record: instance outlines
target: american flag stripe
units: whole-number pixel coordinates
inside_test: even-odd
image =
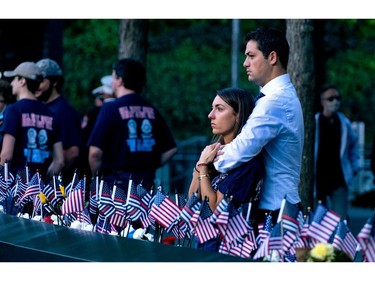
[[[309,235],[320,242],[327,243],[335,230],[340,220],[340,216],[334,212],[325,208],[322,204],[319,204],[317,208],[309,228]]]
[[[164,228],[168,228],[171,223],[177,218],[180,213],[180,211],[178,207],[169,197],[165,197],[161,204],[159,206],[155,203],[153,204],[150,212],[150,216],[152,217],[161,224]]]
[[[269,240],[269,250],[282,250],[283,248],[282,238],[280,237],[270,237]]]
[[[253,257],[255,259],[259,259],[264,257],[269,254],[269,243],[270,235],[268,235],[262,243],[261,243]]]
[[[125,218],[125,211],[118,209],[116,209],[116,210],[112,216],[110,217],[109,222],[114,225],[122,228],[126,226],[126,222],[127,222]]]
[[[73,191],[72,191],[68,197],[64,202],[61,208],[61,211],[63,215],[75,212],[79,212],[84,210],[84,198],[82,189],[77,189]]]
[[[248,232],[248,227],[247,223],[240,213],[238,213],[238,214],[231,218],[230,219],[227,225],[227,227],[226,234],[224,239],[228,242],[231,242],[236,239],[240,237]]]
[[[229,213],[227,210],[229,202],[224,198],[223,198],[217,206],[211,217],[211,222],[219,224],[220,223],[225,224],[227,223],[229,217]],[[218,221],[219,219],[219,222]]]
[[[283,238],[283,248],[284,252],[286,252],[290,250],[290,249],[294,247],[297,237],[296,233],[288,230],[286,231],[284,231]]]
[[[194,230],[198,238],[199,243],[203,243],[217,236],[218,232],[213,226],[210,222],[209,219],[202,220],[202,218],[200,218],[199,217],[198,222]]]
[[[186,204],[182,210],[180,214],[181,219],[183,219],[187,224],[190,230],[194,229],[198,221],[199,216],[200,212],[200,207],[201,209],[202,203],[199,201],[197,201],[194,205],[190,206],[189,207],[189,203]]]
[[[357,247],[358,246],[358,242],[348,228],[346,224],[342,221],[340,221],[336,231],[332,245],[339,250],[343,251],[344,252],[353,260],[355,256]]]
[[[287,230],[295,232],[299,232],[299,226],[298,221],[291,218],[285,219],[284,215],[283,217],[282,224],[284,229]]]
[[[357,236],[357,239],[359,243],[364,259],[364,261],[369,262],[375,262],[375,232],[374,225],[375,219],[375,215],[374,213],[367,221]]]
[[[375,262],[375,241],[374,237],[371,237],[364,242],[366,243],[362,243],[365,241],[361,240],[359,241],[363,252],[364,253],[365,261],[370,262]]]
[[[335,237],[333,242],[332,245],[339,250],[343,251],[344,252],[350,256],[352,260],[353,260],[355,256],[356,252],[357,245],[358,243],[356,239],[351,235],[347,235],[343,240],[341,237]]]

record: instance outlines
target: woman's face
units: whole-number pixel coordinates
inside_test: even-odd
[[[212,104],[212,109],[208,116],[211,121],[212,133],[218,135],[222,135],[226,144],[234,138],[234,131],[235,125],[237,121],[237,114],[233,110],[233,108],[222,99],[218,96],[216,96]]]

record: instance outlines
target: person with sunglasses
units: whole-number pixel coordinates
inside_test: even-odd
[[[339,214],[343,220],[348,220],[349,193],[348,189],[360,166],[360,160],[358,136],[351,126],[351,121],[341,112],[339,112],[341,101],[341,97],[338,88],[333,85],[324,85],[320,95],[320,101],[322,108],[321,112],[316,113],[315,117],[316,125],[314,150],[315,160],[315,177],[314,196],[315,206],[320,201],[328,208]]]

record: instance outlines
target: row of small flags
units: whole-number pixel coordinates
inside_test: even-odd
[[[206,198],[200,199],[195,192],[188,200],[177,193],[174,200],[164,193],[160,185],[156,191],[145,189],[141,184],[135,185],[130,179],[127,194],[114,183],[112,186],[97,177],[89,184],[89,202],[85,202],[86,177],[81,178],[75,173],[70,184],[64,187],[59,177],[55,177],[46,185],[38,172],[31,176],[26,168],[13,176],[3,166],[0,172],[0,202],[5,202],[11,197],[11,208],[16,207],[18,212],[22,213],[24,206],[28,203],[33,205],[33,216],[40,215],[44,217],[56,215],[61,225],[70,226],[75,220],[93,225],[93,231],[109,234],[114,231],[121,235],[125,228],[135,222],[140,222],[144,229],[152,228],[160,238],[164,232],[171,233],[177,238],[180,247],[183,239],[189,241],[196,236],[200,244],[212,239],[218,239],[220,253],[258,260],[267,257],[276,252],[281,262],[296,262],[296,249],[310,249],[319,243],[331,243],[335,249],[343,252],[353,261],[360,252],[363,262],[375,262],[375,214],[371,216],[356,237],[352,234],[347,225],[334,211],[328,209],[319,203],[315,211],[309,209],[306,215],[295,205],[284,199],[281,206],[277,223],[273,226],[271,215],[266,215],[264,222],[258,225],[259,234],[255,236],[252,223],[250,219],[251,203],[245,204],[238,208],[234,207],[227,195],[218,205],[216,210],[212,211]]]

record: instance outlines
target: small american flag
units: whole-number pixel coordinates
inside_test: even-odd
[[[320,242],[324,243],[328,243],[332,234],[333,234],[340,220],[340,216],[332,210],[328,210],[326,207],[319,203],[316,209],[315,213],[309,228],[309,236],[315,239]]]
[[[167,228],[170,226],[180,213],[180,210],[173,200],[170,199],[170,198],[163,194],[161,190],[158,190],[154,201],[149,215],[155,219],[159,224],[165,228]]]
[[[209,204],[207,200],[204,200],[203,203],[198,220],[198,221],[193,232],[197,235],[199,243],[203,243],[213,238],[217,237],[218,233],[219,233],[217,229],[211,224],[210,219],[211,215],[213,214],[211,208],[210,210]]]
[[[63,215],[66,214],[78,212],[82,212],[84,209],[84,195],[83,191],[82,186],[80,183],[76,188],[71,191],[69,195],[65,200],[61,207],[61,212]]]
[[[99,213],[98,220],[95,227],[96,231],[100,233],[109,234],[111,233],[111,225],[108,220],[108,218],[103,215],[104,214]]]
[[[154,196],[141,185],[143,184],[138,184],[137,187],[137,193],[139,197],[140,201],[139,202],[139,209],[141,214],[140,216],[140,220],[143,227],[145,228],[154,223],[154,219],[150,219],[149,214],[154,198]]]
[[[65,192],[66,196],[69,196],[70,193],[75,187],[77,183],[78,185],[79,179],[77,172],[75,172],[73,176],[72,180],[65,188]]]
[[[221,225],[226,225],[228,222],[229,218],[229,214],[228,210],[229,202],[224,196],[223,198],[217,206],[212,216],[211,217],[211,223]]]
[[[180,215],[181,219],[183,219],[187,225],[190,231],[195,228],[195,227],[197,223],[200,211],[202,204],[202,200],[197,197],[197,193],[196,192],[191,195],[191,196],[183,208]]]
[[[26,175],[26,168],[17,173],[16,176],[15,190],[14,194],[15,204],[16,206],[19,205],[19,201],[25,193],[28,186],[28,180],[27,182],[28,177]]]
[[[272,216],[269,214],[268,213],[265,217],[265,219],[264,223],[260,223],[258,226],[259,232],[258,236],[256,238],[257,244],[259,245],[269,236],[271,232],[273,227],[272,220]]]
[[[374,226],[375,222],[375,212],[367,221],[357,236],[357,239],[360,245],[361,250],[364,258],[364,261],[369,262],[375,262],[375,230]]]
[[[39,174],[40,173],[36,172],[31,179],[28,184],[28,186],[24,194],[19,201],[20,206],[22,207],[24,202],[26,198],[36,196],[40,191],[40,179]]]
[[[178,217],[175,221],[171,222],[173,223],[165,230],[169,233],[172,232],[176,238],[181,239],[183,239],[185,236],[186,232],[188,229],[188,227],[186,223]]]
[[[358,242],[345,223],[346,222],[340,221],[338,226],[332,243],[333,247],[345,253],[346,253],[353,261],[355,256],[357,247],[358,246]]]
[[[226,224],[218,223],[216,223],[221,234],[224,240],[227,244],[230,243],[238,238],[239,238],[249,232],[250,226],[242,215],[242,213],[237,210],[229,200],[227,208],[228,219]],[[226,220],[221,220],[224,221]]]
[[[132,221],[136,221],[140,218],[142,214],[140,210],[140,200],[137,189],[137,186],[132,182],[129,193],[129,198],[127,198],[127,202],[126,209],[127,220]]]
[[[101,180],[101,190],[98,207],[99,211],[99,213],[106,217],[110,217],[115,211],[115,207],[111,194],[111,190],[108,184],[103,180]]]
[[[299,232],[300,226],[303,222],[303,214],[302,212],[296,205],[292,204],[287,200],[286,199],[285,204],[283,209],[281,218],[282,218],[283,229],[291,231],[296,233]]]
[[[115,211],[113,215],[110,217],[109,222],[114,225],[119,227],[122,228],[126,226],[126,214],[125,216],[126,207],[125,202],[126,204],[126,195],[125,191],[121,188],[116,188],[113,201],[115,207]]]

